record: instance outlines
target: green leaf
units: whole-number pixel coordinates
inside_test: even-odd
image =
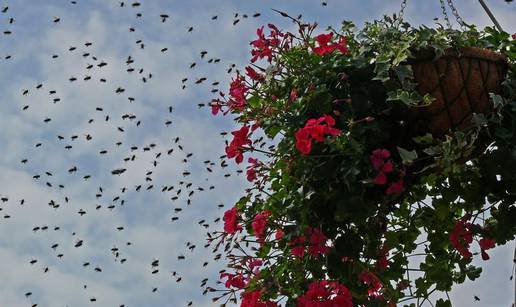
[[[415,150],[409,151],[400,147],[397,147],[398,152],[400,156],[402,159],[403,163],[412,163],[418,156],[416,151]]]

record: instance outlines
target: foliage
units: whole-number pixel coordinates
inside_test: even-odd
[[[275,306],[280,303],[290,306],[391,306],[414,299],[421,305],[435,291],[448,292],[454,284],[478,278],[482,268],[471,265],[473,258],[490,259],[487,250],[513,239],[516,232],[516,100],[515,39],[490,27],[480,31],[473,26],[464,31],[425,27],[415,28],[388,17],[365,25],[358,31],[351,22],[344,22],[341,29],[315,35],[316,26],[280,13],[298,25],[298,33],[282,32],[273,25],[257,29],[258,38],[252,42],[251,64],[234,77],[228,94],[212,100],[212,113],[234,114],[242,128],[232,133],[233,138],[226,148],[227,157],[239,164],[248,158],[247,177],[253,185],[224,217],[224,231],[209,237],[209,242],[219,248],[225,247],[232,271],[221,274],[225,288],[220,297],[236,302],[239,297],[243,306]],[[422,50],[432,50],[438,57],[450,48],[460,49],[468,46],[482,47],[503,53],[508,57],[509,69],[502,95],[490,95],[495,110],[488,114],[476,114],[471,128],[442,136],[414,133],[400,115],[413,106],[431,103],[432,97],[418,93],[409,62]],[[450,306],[450,301],[439,299],[436,306]],[[258,62],[269,65],[260,68]]]

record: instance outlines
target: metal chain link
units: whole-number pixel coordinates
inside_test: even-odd
[[[449,6],[459,25],[461,26],[462,30],[465,30],[466,26],[466,24],[461,17],[458,12],[455,6],[454,5],[452,0],[447,0]]]
[[[440,0],[441,7],[443,16],[444,16],[445,21],[448,28],[451,29],[452,27],[451,23],[448,16],[444,0]]]
[[[405,9],[407,5],[407,0],[403,0],[401,4],[401,8],[398,14],[397,18],[397,22],[398,26],[403,22],[404,14]]]

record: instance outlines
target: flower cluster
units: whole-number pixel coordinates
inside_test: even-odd
[[[330,116],[325,114],[321,117],[317,119],[310,119],[306,122],[304,127],[297,130],[295,135],[296,141],[296,147],[302,154],[307,155],[310,153],[312,146],[312,140],[319,142],[323,142],[326,135],[336,136],[340,135],[341,131],[335,127],[335,119]]]
[[[317,33],[315,24],[307,24],[290,17],[298,26],[297,33],[282,32],[272,24],[256,29],[257,38],[251,42],[251,63],[232,78],[228,95],[221,92],[210,103],[212,114],[232,115],[240,128],[231,133],[225,149],[226,157],[239,164],[248,163],[236,171],[249,181],[244,194],[223,216],[223,231],[210,233],[207,238],[219,258],[225,254],[232,272],[221,271],[219,283],[226,289],[206,289],[228,296],[228,301],[240,302],[243,307],[268,307],[282,305],[304,307],[394,306],[402,300],[429,296],[444,280],[456,280],[455,275],[474,279],[477,271],[470,264],[473,254],[470,250],[473,241],[477,240],[482,258],[487,261],[489,250],[514,237],[516,228],[508,226],[515,211],[510,196],[516,194],[516,184],[512,173],[516,160],[512,155],[516,138],[516,109],[504,108],[502,114],[483,114],[490,128],[477,127],[443,136],[411,128],[422,125],[405,113],[407,105],[431,103],[431,96],[415,91],[416,78],[407,73],[407,58],[417,55],[417,46],[429,46],[426,37],[441,39],[450,33],[435,29],[400,31],[398,27],[386,27],[389,21],[368,24],[358,33],[351,23],[343,23],[341,31]],[[421,260],[422,275],[409,278],[406,264],[420,245],[430,243],[429,256]],[[471,40],[456,40],[462,42],[483,41],[484,46],[496,46],[491,42],[508,36],[493,34],[489,40],[478,36]],[[431,261],[450,264],[433,275]],[[489,214],[476,225],[471,219],[489,210]],[[494,137],[495,150],[484,150]],[[486,208],[485,199],[498,201]],[[443,244],[442,237],[447,235],[451,244]],[[503,101],[516,101],[503,95]]]
[[[473,241],[474,237],[474,228],[480,229],[481,227],[468,222],[470,216],[466,216],[457,221],[453,229],[449,234],[449,239],[451,244],[464,258],[470,258],[474,255],[469,251],[470,245]],[[492,238],[484,237],[478,241],[481,251],[481,256],[483,260],[489,260],[490,258],[486,251],[487,250],[495,247],[495,242]]]
[[[256,32],[258,38],[250,43],[254,47],[251,51],[252,58],[250,62],[254,62],[259,59],[266,58],[268,62],[272,62],[273,53],[275,48],[279,47],[285,34],[278,30],[276,26],[272,24],[268,24],[268,28],[270,29],[270,33],[268,37],[265,36],[264,31],[264,27],[258,28]]]

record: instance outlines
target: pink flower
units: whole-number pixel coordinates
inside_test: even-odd
[[[242,230],[242,225],[241,227],[238,223],[238,217],[237,213],[238,209],[234,207],[225,212],[224,215],[223,219],[224,223],[224,229],[225,233],[229,234],[233,234],[240,230]]]

